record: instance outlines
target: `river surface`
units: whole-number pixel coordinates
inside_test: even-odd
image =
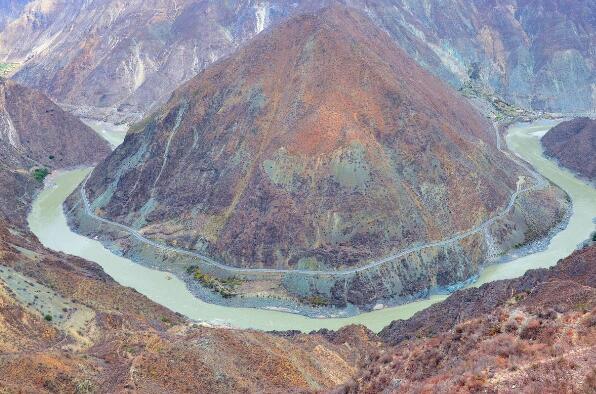
[[[377,310],[346,318],[314,318],[273,310],[229,307],[206,303],[192,295],[183,281],[168,273],[146,267],[111,253],[100,242],[72,232],[68,226],[62,208],[63,202],[89,172],[90,168],[59,172],[48,177],[47,186],[36,199],[28,219],[31,229],[46,247],[97,262],[112,277],[122,285],[131,287],[155,301],[194,320],[242,328],[252,328],[266,330],[294,330],[309,331],[323,328],[336,329],[352,323],[362,324],[377,332],[393,320],[407,318],[436,302],[446,299],[447,295],[434,295],[426,299],[394,307]],[[557,122],[539,121],[531,124],[520,124],[509,128],[506,139],[509,149],[534,166],[537,171],[558,185],[570,195],[573,203],[573,212],[566,228],[552,238],[545,250],[504,263],[486,267],[472,286],[477,286],[490,281],[521,276],[528,269],[553,266],[560,259],[566,257],[583,241],[589,237],[595,226],[593,220],[596,216],[596,190],[543,156],[539,140],[541,135]],[[121,130],[115,130],[120,134],[110,137],[115,143],[122,139]]]
[[[119,125],[97,120],[85,118],[80,118],[83,123],[90,127],[98,134],[110,143],[110,145],[114,148],[122,143],[126,135],[128,128],[126,124]]]

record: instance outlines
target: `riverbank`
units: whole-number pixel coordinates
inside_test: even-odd
[[[350,323],[362,323],[376,331],[392,320],[406,318],[433,303],[445,299],[445,295],[429,293],[431,298],[395,307],[376,310],[349,318],[317,319],[271,310],[226,307],[207,303],[197,299],[187,287],[185,283],[171,274],[141,266],[109,252],[98,242],[72,233],[66,224],[64,216],[60,208],[61,202],[68,194],[69,190],[63,185],[57,185],[61,194],[49,209],[57,210],[53,218],[47,218],[52,223],[59,224],[60,229],[54,228],[53,235],[62,234],[51,237],[38,234],[42,242],[51,242],[61,250],[96,261],[111,275],[123,284],[131,286],[173,310],[183,313],[193,319],[218,324],[228,324],[239,327],[250,327],[264,329],[297,329],[308,330],[322,328],[337,328]],[[501,276],[501,270],[495,270],[487,267],[480,274],[475,284],[484,283],[492,277]],[[535,261],[525,265],[529,268],[554,265],[557,259],[552,259]],[[574,246],[588,236],[593,230],[593,225],[590,221],[590,227],[585,230],[585,236],[574,235],[578,242],[573,243]],[[70,179],[70,186],[73,190],[84,176],[84,172],[78,174],[79,179]],[[511,272],[515,270],[516,261],[498,265],[500,267],[509,267]],[[72,248],[78,243],[82,248]],[[490,271],[496,271],[496,275],[491,275]],[[572,217],[579,216],[576,211]],[[559,254],[561,259],[566,254]],[[69,180],[65,178],[65,183],[68,184]],[[60,241],[63,234],[65,239]],[[62,215],[62,224],[59,220]],[[592,217],[596,214],[592,212]]]
[[[196,296],[208,302],[227,306],[281,309],[314,317],[326,317],[351,316],[383,307],[400,305],[435,294],[444,294],[466,286],[476,278],[483,266],[512,249],[548,237],[549,231],[563,221],[568,209],[564,195],[503,148],[496,129],[497,148],[512,159],[522,169],[516,190],[512,195],[507,206],[473,228],[446,239],[423,244],[418,243],[407,249],[362,266],[343,270],[323,271],[276,269],[243,269],[222,264],[195,251],[189,251],[151,239],[134,229],[96,215],[87,199],[85,183],[66,202],[69,226],[84,235],[98,239],[112,252],[149,267],[167,270],[186,282]]]

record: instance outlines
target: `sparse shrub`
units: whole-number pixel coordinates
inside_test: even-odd
[[[50,314],[46,314],[44,317],[45,320],[49,322],[53,320],[53,318]]]
[[[518,325],[516,321],[514,320],[510,320],[505,326],[505,332],[513,333],[518,331]]]
[[[50,172],[47,168],[43,167],[45,168],[37,168],[33,170],[32,174],[33,178],[39,182],[43,182],[43,181],[45,178]]]
[[[92,382],[86,379],[76,383],[75,390],[76,394],[89,394],[94,392],[95,390],[94,386]]]
[[[586,377],[585,381],[584,382],[583,389],[585,393],[592,393],[596,392],[596,367],[593,367],[591,371]]]
[[[381,357],[380,362],[383,364],[387,364],[391,362],[393,358],[391,354],[387,353],[386,353]]]
[[[328,304],[327,300],[322,297],[318,295],[312,295],[314,296],[307,297],[303,299],[303,303],[304,302],[311,305],[316,307],[320,307],[327,306]]]
[[[500,324],[494,324],[490,326],[487,333],[490,336],[494,336],[501,333],[501,328]]]
[[[521,331],[520,334],[520,338],[528,340],[534,340],[538,337],[540,330],[542,324],[540,320],[536,319],[531,319]]]
[[[187,272],[192,275],[195,280],[199,281],[201,285],[218,293],[225,298],[230,298],[237,295],[235,289],[243,283],[241,279],[233,277],[222,279],[212,276],[206,273],[201,272],[198,267],[192,266],[187,268]]]

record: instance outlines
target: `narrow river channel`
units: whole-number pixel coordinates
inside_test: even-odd
[[[30,228],[46,247],[81,257],[99,264],[106,272],[122,285],[131,287],[155,301],[194,320],[243,328],[252,328],[266,330],[284,330],[293,329],[307,331],[323,328],[336,329],[342,326],[354,323],[362,324],[377,332],[393,320],[406,318],[438,301],[445,299],[445,295],[435,295],[427,299],[395,307],[378,310],[347,318],[336,318],[318,319],[279,311],[247,308],[235,308],[205,303],[192,295],[183,282],[171,274],[149,268],[113,254],[98,241],[73,233],[68,226],[61,206],[66,198],[86,176],[91,169],[57,172],[51,176],[46,187],[36,199],[28,219]],[[595,230],[593,220],[596,216],[596,190],[543,156],[539,139],[542,134],[556,123],[548,121],[539,121],[529,124],[519,124],[509,128],[506,139],[509,149],[534,166],[537,171],[558,185],[570,195],[573,203],[573,213],[566,228],[554,237],[545,250],[504,263],[485,268],[474,286],[495,280],[520,276],[529,269],[553,266],[560,259],[567,256]]]

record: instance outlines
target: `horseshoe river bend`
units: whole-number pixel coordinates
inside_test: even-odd
[[[194,320],[218,325],[265,330],[300,330],[306,332],[323,328],[336,329],[349,324],[362,324],[377,332],[392,321],[398,319],[406,319],[434,303],[447,298],[446,294],[435,294],[425,299],[397,306],[362,313],[356,316],[336,318],[314,318],[277,310],[231,307],[207,303],[194,296],[183,281],[172,274],[145,266],[114,254],[103,246],[99,241],[77,234],[69,228],[62,207],[65,200],[87,176],[91,167],[72,170],[55,172],[46,180],[46,187],[37,197],[28,218],[29,226],[33,232],[46,247],[96,262],[111,276],[122,285],[132,287],[152,300]],[[529,123],[515,124],[508,129],[505,138],[509,150],[533,166],[535,170],[565,191],[571,198],[573,209],[566,226],[549,240],[542,250],[510,259],[506,262],[485,266],[472,286],[477,286],[495,280],[518,277],[528,270],[553,266],[560,259],[567,256],[594,231],[594,219],[596,215],[596,189],[545,157],[540,142],[540,137],[557,122],[542,120]]]

